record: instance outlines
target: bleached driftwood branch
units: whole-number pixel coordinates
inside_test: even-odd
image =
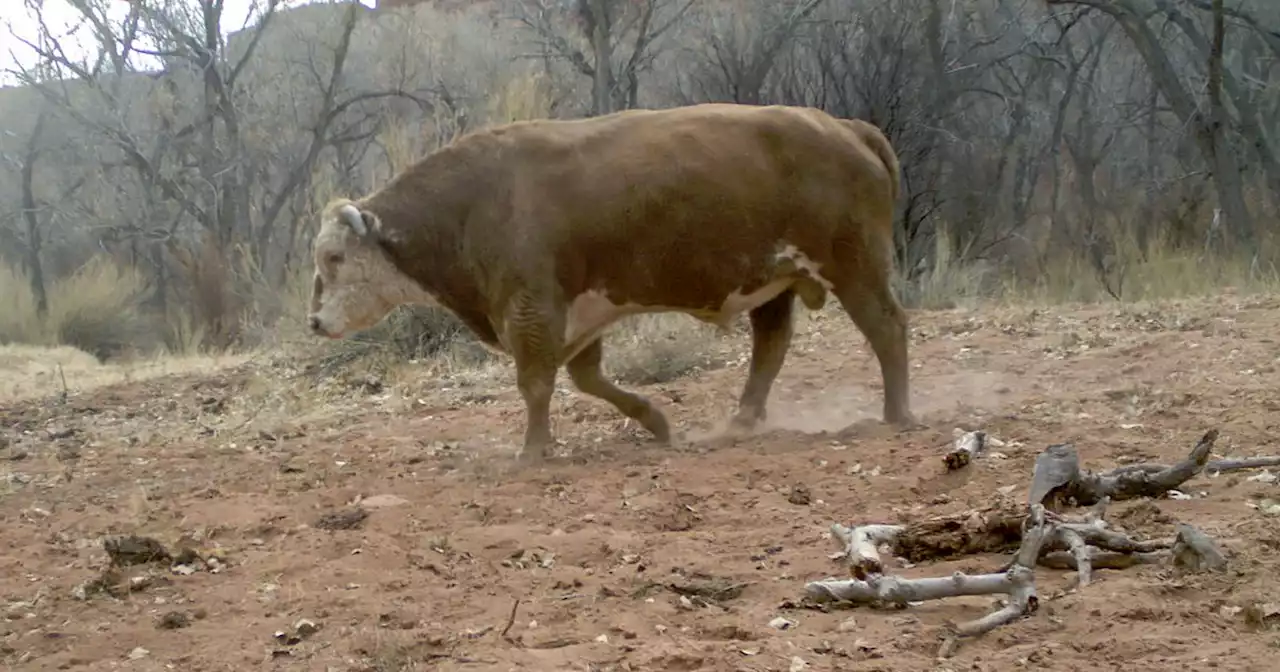
[[[1027,519],[1021,547],[1012,566],[1003,572],[987,574],[971,575],[958,572],[946,578],[931,577],[910,579],[889,575],[870,574],[864,579],[820,580],[805,585],[806,596],[815,601],[846,601],[869,604],[883,603],[904,605],[912,601],[936,600],[949,597],[1003,594],[1009,597],[1000,609],[974,621],[951,625],[949,629],[954,637],[968,637],[980,635],[1035,610],[1038,604],[1034,579],[1034,568],[1044,543],[1053,532],[1052,524],[1047,521],[1043,507],[1036,505]],[[878,526],[878,530],[886,532],[894,526]]]
[[[828,579],[807,583],[804,591],[809,600],[898,605],[950,597],[1002,594],[1008,596],[1000,609],[969,623],[949,624],[939,656],[950,656],[963,638],[978,636],[1036,610],[1038,603],[1034,572],[1035,565],[1076,570],[1077,589],[1090,584],[1094,569],[1121,569],[1137,565],[1169,562],[1191,571],[1220,571],[1227,562],[1210,538],[1190,525],[1180,524],[1175,540],[1136,540],[1109,527],[1104,516],[1114,494],[1119,499],[1160,495],[1202,471],[1218,431],[1212,429],[1203,436],[1186,459],[1170,467],[1143,465],[1094,474],[1081,470],[1074,449],[1068,443],[1050,447],[1037,460],[1028,505],[1008,504],[901,525],[875,524],[849,527],[836,523],[830,528],[853,579]],[[998,552],[1016,544],[1017,550],[1012,561],[998,572],[974,575],[957,572],[948,577],[906,578],[885,574],[879,547],[886,544],[893,553],[912,562],[977,553]],[[1092,508],[1080,517],[1067,517],[1047,509],[1045,502],[1053,494],[1060,501],[1092,504]]]
[[[1034,478],[1029,492],[1029,503],[1042,503],[1053,509],[1051,504],[1071,501],[1080,506],[1089,506],[1106,498],[1117,501],[1146,497],[1155,498],[1175,489],[1201,472],[1208,461],[1208,457],[1218,436],[1218,430],[1214,428],[1206,432],[1183,460],[1171,466],[1155,465],[1129,465],[1101,473],[1088,472],[1081,467],[1074,445],[1068,443],[1049,446],[1037,458]]]
[[[842,547],[843,555],[846,559],[851,577],[858,579],[864,579],[869,575],[882,573],[883,568],[878,549],[879,544],[891,544],[906,528],[893,525],[866,525],[849,528],[835,522],[831,527],[832,535]]]
[[[987,446],[987,434],[983,431],[978,430],[963,433],[955,439],[952,450],[944,456],[944,463],[950,472],[964,467],[984,453]]]
[[[1225,559],[1209,537],[1190,525],[1180,524],[1175,540],[1138,541],[1108,528],[1104,518],[1107,500],[1103,500],[1081,520],[1070,520],[1047,511],[1041,504],[1033,504],[1021,527],[1021,543],[1011,563],[999,571],[986,574],[955,573],[948,577],[907,578],[884,574],[878,544],[899,544],[909,529],[905,526],[869,525],[850,528],[833,524],[833,536],[840,545],[853,579],[827,579],[806,583],[805,596],[816,602],[840,601],[874,605],[897,605],[962,596],[1006,594],[1005,604],[998,610],[971,622],[956,624],[949,623],[939,655],[948,657],[958,646],[961,639],[978,636],[1036,610],[1038,603],[1034,573],[1035,565],[1076,570],[1076,589],[1090,585],[1093,569],[1122,569],[1142,564],[1160,564],[1170,562],[1189,571],[1218,571],[1225,567]]]
[[[1222,472],[1249,469],[1267,468],[1280,466],[1280,456],[1262,456],[1249,458],[1227,458],[1209,461],[1205,466],[1204,472]]]

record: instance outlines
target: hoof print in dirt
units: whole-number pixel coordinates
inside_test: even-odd
[[[550,569],[555,563],[555,554],[547,550],[529,551],[521,549],[515,552],[501,562],[504,567],[519,569],[538,568]]]
[[[339,530],[349,530],[361,528],[369,515],[368,511],[359,507],[354,507],[324,514],[313,524],[314,528],[334,531]]]
[[[665,586],[671,591],[695,605],[702,606],[714,606],[727,610],[729,609],[723,603],[740,598],[748,584],[744,582],[738,582],[723,578],[700,574],[696,574],[683,581],[671,582]]]
[[[163,544],[153,538],[134,535],[110,537],[103,540],[103,547],[114,566],[128,566],[171,561],[172,557]]]
[[[686,531],[691,530],[701,517],[694,505],[699,500],[696,496],[684,493],[678,493],[670,514],[662,516],[658,523],[659,530],[673,532]]]

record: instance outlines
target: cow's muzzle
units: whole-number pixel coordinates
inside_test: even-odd
[[[321,320],[317,315],[309,315],[307,321],[309,330],[314,335],[322,336],[333,339],[340,338],[340,334],[335,334],[331,333],[325,329]]]

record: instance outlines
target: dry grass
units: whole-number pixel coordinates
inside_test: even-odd
[[[1194,249],[1175,249],[1166,245],[1152,245],[1145,254],[1133,241],[1118,239],[1104,260],[1102,269],[1080,250],[1053,256],[1037,276],[1030,278],[1005,277],[997,294],[988,298],[1011,302],[1050,305],[1110,302],[1130,302],[1201,297],[1219,294],[1225,289],[1244,294],[1275,291],[1280,288],[1280,272],[1274,264],[1243,257],[1209,253]],[[1277,258],[1273,253],[1258,254],[1258,259]]]
[[[605,338],[604,368],[607,374],[624,384],[643,385],[662,383],[703,371],[721,368],[728,363],[728,335],[712,326],[685,315],[674,313],[655,313],[631,316],[618,323]]]
[[[61,394],[64,390],[73,395],[109,385],[150,379],[167,375],[210,372],[240,364],[248,359],[246,355],[210,356],[182,356],[160,355],[151,358],[105,364],[81,350],[67,346],[52,346],[11,344],[0,346],[0,403]]]
[[[909,307],[929,310],[954,308],[960,306],[971,306],[983,300],[989,293],[997,274],[990,264],[983,262],[966,262],[964,251],[958,257],[953,251],[953,242],[948,232],[944,229],[935,237],[934,262],[926,271],[909,283],[899,273],[895,281],[895,290],[903,304]]]
[[[123,266],[105,257],[94,257],[72,275],[54,282],[48,287],[49,312],[42,320],[35,308],[35,301],[27,276],[14,268],[0,266],[0,295],[4,303],[0,312],[0,343],[16,343],[72,346],[97,357],[101,361],[128,353],[152,354],[160,343],[154,323],[146,314],[144,308],[147,292],[145,279],[139,270]]]

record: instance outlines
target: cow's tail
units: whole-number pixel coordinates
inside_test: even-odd
[[[858,119],[844,119],[843,122],[873,151],[883,164],[890,177],[893,201],[896,202],[899,197],[901,189],[901,170],[899,160],[890,142],[880,128],[868,122]]]

